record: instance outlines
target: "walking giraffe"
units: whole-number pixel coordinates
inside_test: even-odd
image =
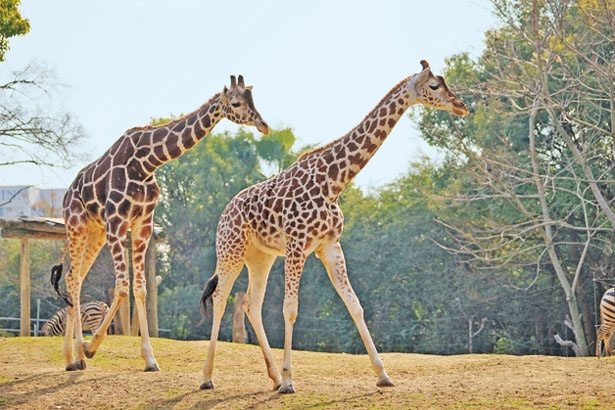
[[[448,88],[442,76],[433,76],[427,62],[423,60],[421,72],[405,79],[395,86],[365,118],[361,123],[344,136],[326,145],[304,154],[293,164],[278,175],[244,190],[234,197],[223,211],[218,224],[216,242],[217,265],[214,273],[205,286],[202,300],[203,306],[211,297],[213,305],[213,322],[208,352],[204,366],[204,378],[200,389],[215,388],[212,377],[216,342],[225,305],[233,284],[245,264],[248,268],[249,280],[244,307],[260,344],[269,376],[280,393],[294,393],[291,359],[293,325],[298,315],[298,287],[306,257],[314,252],[322,262],[335,289],[343,300],[355,323],[377,375],[377,386],[393,386],[392,382],[386,372],[364,321],[362,307],[349,281],[340,241],[343,227],[343,216],[338,204],[340,194],[376,152],[399,119],[410,106],[418,103],[464,116],[468,113],[466,106]],[[285,256],[285,291],[283,309],[285,325],[284,357],[281,375],[275,364],[262,323],[262,307],[267,279],[273,262],[279,256]]]
[[[153,230],[153,216],[160,190],[153,175],[156,169],[165,163],[178,157],[193,147],[214,128],[221,119],[225,118],[239,124],[252,125],[266,135],[269,131],[268,126],[255,108],[250,85],[246,88],[242,75],[237,79],[231,75],[231,86],[218,93],[196,111],[162,126],[148,126],[129,129],[98,159],[81,170],[69,188],[64,198],[63,211],[67,234],[70,269],[65,278],[67,293],[63,294],[57,289],[62,270],[62,263],[53,267],[51,280],[57,292],[63,296],[69,305],[63,352],[66,363],[66,370],[81,370],[86,368],[85,357],[92,358],[102,342],[121,301],[129,295],[129,276],[125,250],[128,230],[131,230],[133,274],[133,290],[140,327],[141,339],[141,354],[146,363],[145,371],[158,371],[159,367],[155,359],[149,338],[145,304],[146,288],[144,270],[145,253]],[[114,261],[115,287],[112,304],[100,327],[95,331],[90,342],[84,343],[81,322],[78,318],[81,284],[104,243],[108,243]],[[73,351],[72,336],[76,337],[74,346],[76,356]]]

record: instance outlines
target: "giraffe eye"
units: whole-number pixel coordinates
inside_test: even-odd
[[[436,90],[439,88],[439,85],[429,85],[429,88],[435,91]]]
[[[235,108],[237,108],[241,106],[241,103],[237,102],[233,103],[230,104]]]

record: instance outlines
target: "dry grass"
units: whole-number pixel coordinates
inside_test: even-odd
[[[382,355],[389,374],[396,384],[394,388],[378,389],[367,355],[332,354],[298,351],[293,352],[294,380],[297,393],[293,395],[281,395],[271,390],[272,384],[267,377],[260,350],[257,346],[220,343],[216,357],[215,376],[216,389],[212,391],[199,391],[202,367],[208,342],[185,342],[154,338],[153,345],[162,372],[143,373],[144,364],[139,354],[139,339],[134,337],[109,336],[96,356],[88,361],[88,369],[80,372],[65,372],[61,353],[61,338],[0,338],[0,408],[21,409],[346,409],[533,409],[598,409],[615,408],[615,399],[610,382],[615,371],[615,359],[571,358],[536,356],[477,355],[439,356],[391,353]],[[283,352],[275,350],[275,357],[280,364]]]

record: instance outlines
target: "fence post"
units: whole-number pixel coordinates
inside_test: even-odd
[[[39,336],[39,332],[40,316],[40,299],[37,299],[37,304],[36,319],[34,327],[34,336]]]
[[[239,293],[239,292],[235,294],[234,311],[233,318],[232,341],[239,343],[246,343],[245,313],[243,306],[244,301],[245,297],[245,293]]]

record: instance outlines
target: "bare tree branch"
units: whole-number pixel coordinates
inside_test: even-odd
[[[22,192],[30,188],[32,186],[25,186],[21,188],[10,197],[9,199],[4,202],[0,202],[0,207],[4,206],[10,203]]]

